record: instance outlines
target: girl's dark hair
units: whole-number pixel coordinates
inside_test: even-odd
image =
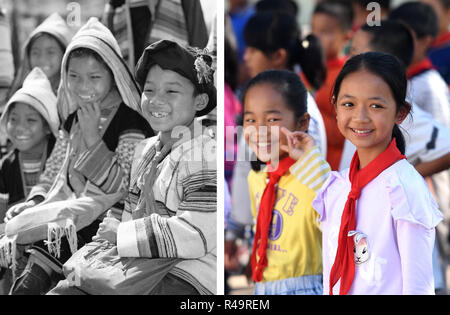
[[[399,20],[405,23],[415,32],[416,36],[420,39],[426,36],[430,36],[435,37],[438,33],[438,18],[433,8],[429,5],[424,3],[418,2],[408,2],[401,5],[394,10],[389,14],[389,19],[394,20]]]
[[[298,15],[299,11],[299,7],[298,3],[293,0],[259,0],[255,5],[256,12],[270,11],[272,12],[276,11],[281,12],[285,12],[294,16],[295,17]]]
[[[332,95],[334,104],[336,107],[336,102],[342,82],[345,78],[348,75],[363,69],[380,77],[390,88],[392,94],[397,106],[397,112],[402,108],[410,109],[410,105],[405,101],[407,89],[407,82],[404,65],[395,57],[391,55],[378,52],[367,52],[353,57],[347,61],[336,79]],[[404,137],[398,125],[396,123],[393,128],[392,137],[396,138],[397,147],[402,154],[405,154],[406,144]]]
[[[238,85],[238,71],[239,67],[238,54],[236,49],[234,49],[230,43],[229,39],[225,36],[224,44],[225,52],[224,50],[225,62],[224,77],[226,83],[230,86],[232,90],[236,89]]]
[[[307,112],[307,91],[305,86],[298,75],[292,71],[284,70],[266,70],[268,71],[261,72],[248,82],[244,92],[244,107],[245,105],[245,96],[250,88],[260,84],[269,84],[281,94],[286,104],[294,113],[296,119],[298,119]]]
[[[247,46],[256,48],[261,51],[267,56],[282,48],[286,50],[288,59],[287,66],[289,70],[293,70],[296,64],[300,65],[308,81],[314,89],[318,89],[324,82],[326,75],[326,70],[322,48],[318,39],[312,35],[310,35],[301,41],[301,33],[296,20],[292,15],[282,12],[262,12],[256,14],[249,19],[244,29],[244,39]]]
[[[413,56],[414,45],[413,36],[409,28],[403,23],[399,21],[387,20],[382,20],[380,26],[370,26],[366,24],[361,27],[361,30],[370,34],[371,35],[370,46],[372,50],[390,54],[398,58],[403,62],[405,67],[409,66],[412,60]]]
[[[450,9],[450,0],[442,0],[440,1],[446,10]]]
[[[352,29],[354,14],[353,10],[352,5],[349,0],[321,0],[315,7],[313,13],[314,14],[322,13],[335,18],[339,21],[339,25],[341,26],[343,31],[347,31]]]

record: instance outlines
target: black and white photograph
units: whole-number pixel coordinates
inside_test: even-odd
[[[217,293],[217,186],[216,143],[217,107],[216,72],[217,64],[216,5],[214,1],[186,0],[36,1],[0,1],[1,162],[0,167],[0,294],[8,295],[213,295]]]

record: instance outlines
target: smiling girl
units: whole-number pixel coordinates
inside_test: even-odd
[[[46,76],[39,68],[35,68],[27,77],[22,88],[18,90],[8,102],[0,120],[0,128],[7,133],[9,139],[12,143],[14,150],[2,159],[0,170],[0,220],[3,221],[5,213],[9,206],[25,200],[31,188],[37,181],[45,166],[45,162],[52,151],[58,131],[59,123],[56,106],[56,97],[53,93],[49,82]]]
[[[260,160],[269,164],[262,172],[251,171],[248,177],[252,212],[257,222],[251,262],[253,279],[256,283],[255,294],[322,294],[322,284],[321,232],[316,223],[317,215],[311,204],[317,191],[326,179],[330,169],[321,154],[312,137],[305,133],[308,129],[309,117],[307,110],[307,91],[298,74],[285,70],[269,70],[259,74],[248,83],[244,98],[244,132],[247,143]],[[295,138],[302,149],[295,157],[290,150],[289,138]]]
[[[442,220],[442,216],[423,179],[405,157],[405,141],[398,126],[408,115],[411,106],[405,101],[407,83],[404,68],[394,56],[380,53],[371,52],[355,56],[347,62],[337,78],[332,98],[337,114],[337,124],[340,132],[356,146],[357,150],[354,154],[349,171],[333,172],[312,204],[319,214],[323,235],[324,294],[434,294],[432,259],[432,252],[435,234],[435,226]],[[358,236],[364,235],[364,248],[360,248]],[[357,255],[363,251],[365,257],[363,263]]]

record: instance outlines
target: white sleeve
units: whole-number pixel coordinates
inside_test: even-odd
[[[396,221],[398,246],[401,259],[403,286],[403,295],[417,295],[434,294],[434,283],[432,261],[432,254],[435,236],[435,228],[427,229],[424,226],[403,220]]]
[[[418,106],[413,104],[412,107],[411,117],[408,116],[400,126],[405,138],[406,144],[406,150],[405,154],[409,162],[414,165],[420,162],[429,162],[450,153],[450,130],[442,124],[436,121],[432,116],[421,109]]]

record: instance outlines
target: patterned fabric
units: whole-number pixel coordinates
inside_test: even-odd
[[[200,48],[204,48],[208,41],[208,34],[200,1],[196,0],[166,0],[162,1],[156,0],[127,0],[124,5],[114,10],[107,6],[106,10],[112,10],[113,17],[112,28],[119,44],[123,57],[127,61],[130,68],[134,68],[136,63],[146,46],[160,39],[171,39],[180,43]],[[147,13],[142,11],[147,10]]]
[[[150,138],[140,143],[136,150],[135,158],[133,163],[129,194],[125,201],[125,209],[122,222],[119,226],[117,240],[119,255],[123,257],[172,257],[185,258],[170,273],[192,284],[201,294],[213,294],[216,289],[216,184],[217,180],[215,154],[215,141],[209,137],[202,135],[175,147],[157,166],[156,178],[153,187],[153,193],[156,204],[152,211],[146,207],[144,211],[140,211],[138,206],[146,196],[142,194],[139,177],[154,157],[157,151],[159,141],[157,137]]]
[[[158,3],[157,10],[154,15],[154,20],[152,29],[149,35],[150,36],[149,43],[152,43],[162,39],[171,40],[176,42],[183,46],[189,45],[186,23],[181,2],[181,0],[165,0]]]
[[[80,152],[78,156],[72,157],[76,171],[82,175],[85,179],[90,181],[101,189],[104,193],[111,193],[120,189],[120,187],[128,187],[129,174],[135,146],[146,137],[152,135],[151,130],[148,124],[139,114],[132,110],[122,103],[109,124],[106,129],[102,139],[98,144],[88,150]],[[41,175],[39,183],[31,190],[28,200],[39,195],[45,197],[49,191],[56,177],[63,166],[66,157],[69,153],[70,147],[70,142],[69,135],[65,132],[61,132],[54,149],[47,161],[45,172]],[[76,191],[76,194],[81,194],[83,191]]]
[[[25,163],[25,167],[20,163],[19,152],[18,150],[13,150],[0,161],[0,221],[2,222],[7,209],[14,204],[24,201],[33,183],[41,173],[43,167],[42,160],[38,161],[31,169],[27,169],[27,163]],[[55,144],[54,139],[51,138],[48,142],[46,156],[50,155]]]

